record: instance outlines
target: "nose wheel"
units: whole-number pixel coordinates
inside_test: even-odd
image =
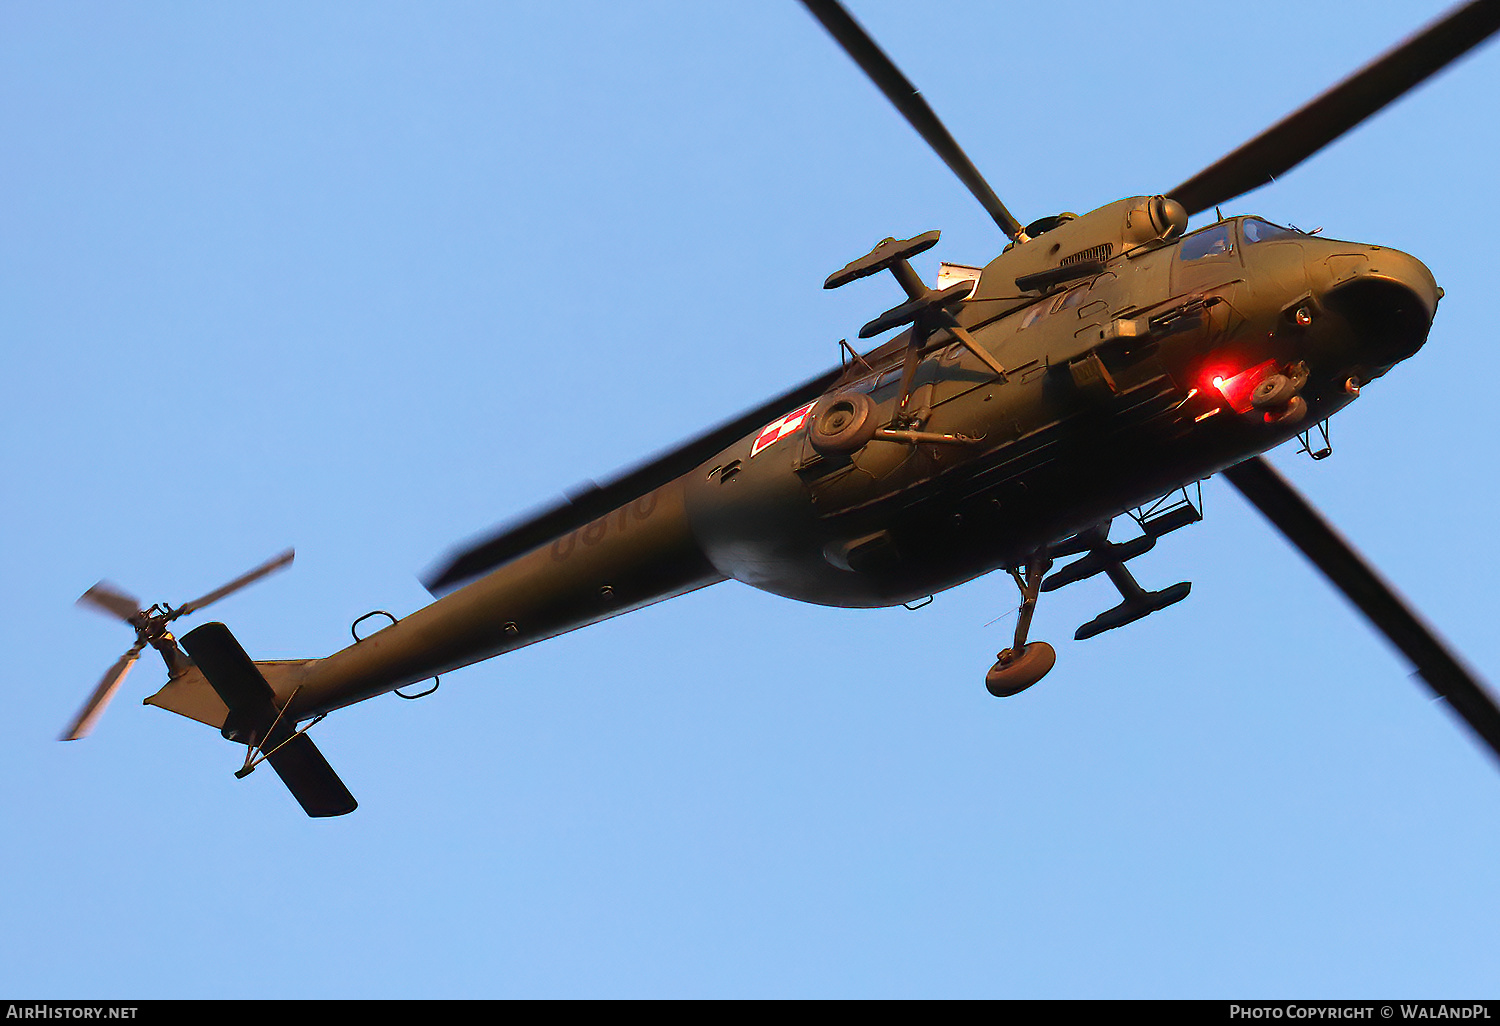
[[[1007,697],[1017,694],[1041,680],[1055,666],[1056,652],[1047,642],[1027,642],[1028,633],[1043,578],[1052,564],[1052,559],[1042,556],[1028,561],[1024,572],[1012,568],[1011,574],[1022,594],[1022,598],[1012,646],[998,653],[997,660],[986,675],[986,688],[995,697]]]
[[[1287,369],[1286,373],[1274,372],[1261,379],[1252,391],[1249,399],[1252,409],[1262,411],[1265,423],[1297,423],[1307,414],[1307,403],[1300,394],[1309,377],[1307,366],[1299,363]]]

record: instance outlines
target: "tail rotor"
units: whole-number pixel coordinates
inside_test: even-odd
[[[60,736],[58,740],[78,740],[88,735],[141,653],[147,643],[143,640],[138,640],[105,674],[96,688],[66,731]]]
[[[289,549],[220,587],[179,607],[163,603],[144,608],[138,599],[101,580],[77,599],[77,604],[124,621],[136,631],[136,642],[104,675],[67,730],[58,740],[78,740],[90,733],[143,650],[149,645],[162,655],[170,676],[176,677],[192,664],[168,629],[169,624],[180,617],[193,613],[290,564],[294,557],[294,550]]]

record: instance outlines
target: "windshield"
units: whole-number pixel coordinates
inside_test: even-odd
[[[1278,226],[1258,218],[1246,218],[1242,223],[1242,228],[1245,241],[1247,245],[1266,241],[1296,237],[1299,233],[1291,229]]]
[[[1180,247],[1180,260],[1187,261],[1230,254],[1234,251],[1233,222],[1224,222],[1189,236],[1184,239]]]

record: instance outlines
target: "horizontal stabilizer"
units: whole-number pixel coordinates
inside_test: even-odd
[[[213,622],[203,625],[185,634],[179,641],[234,716],[266,729],[277,714],[274,692],[224,623]]]
[[[222,733],[231,739],[257,745],[267,754],[267,760],[310,817],[340,816],[354,810],[358,804],[306,733],[296,734],[294,723],[282,717],[275,701],[275,693],[224,623],[208,623],[184,635],[180,642],[229,711]],[[249,773],[249,764],[239,775]]]
[[[357,802],[307,734],[302,733],[283,743],[279,740],[267,744],[272,753],[266,759],[308,815],[317,818],[344,815],[355,810]],[[284,729],[290,734],[290,728],[277,728],[278,735]]]
[[[185,671],[173,677],[156,693],[146,698],[144,704],[155,706],[219,729],[226,725],[228,708],[198,666],[189,664]],[[275,693],[277,702],[282,702],[295,691],[317,659],[296,659],[292,660],[259,660],[254,664]]]

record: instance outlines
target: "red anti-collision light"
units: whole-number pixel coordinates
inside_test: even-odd
[[[1237,413],[1248,413],[1253,409],[1250,398],[1255,387],[1268,375],[1277,371],[1277,363],[1273,360],[1269,360],[1233,375],[1226,375],[1221,372],[1214,372],[1211,378],[1211,385]]]

